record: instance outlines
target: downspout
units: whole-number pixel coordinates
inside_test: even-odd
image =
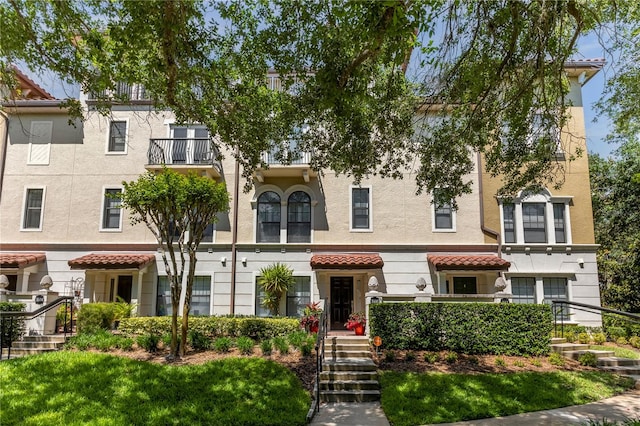
[[[239,154],[239,148],[236,147],[235,169],[234,182],[233,211],[232,243],[231,248],[232,252],[231,265],[231,274],[230,297],[230,314],[235,314],[235,299],[236,277],[237,249],[236,250],[237,239],[238,217],[239,180],[239,162],[238,158]]]
[[[7,148],[8,144],[9,130],[9,116],[4,111],[0,110],[0,115],[5,122],[4,131],[4,135],[2,143],[2,158],[0,164],[0,202],[2,196],[3,182],[6,160]]]
[[[502,257],[502,246],[500,233],[492,229],[485,226],[484,206],[483,195],[483,183],[482,170],[483,172],[482,164],[481,155],[478,151],[477,156],[478,177],[479,195],[480,217],[480,223],[482,232],[487,235],[494,237],[497,241],[498,247],[497,253],[500,258]]]

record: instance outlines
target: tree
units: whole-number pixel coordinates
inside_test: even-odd
[[[229,207],[229,198],[225,185],[191,173],[184,175],[165,168],[160,174],[154,174],[149,172],[141,176],[135,181],[123,183],[122,205],[130,211],[132,224],[144,223],[153,234],[161,248],[161,253],[171,290],[172,314],[172,327],[171,354],[176,357],[184,355],[188,328],[188,322],[197,257],[197,251],[207,226],[216,222],[218,213],[228,211]],[[182,307],[182,318],[180,340],[178,346],[178,314],[185,270],[187,266],[185,298]],[[184,256],[188,253],[188,261]]]
[[[590,175],[596,242],[601,245],[597,253],[602,302],[606,306],[630,312],[640,312],[640,141],[629,141],[616,150],[617,158],[604,159],[597,155],[590,155]]]
[[[279,316],[280,301],[287,292],[290,286],[292,286],[295,282],[292,270],[285,264],[276,263],[272,265],[261,269],[258,283],[266,294],[263,300],[263,305],[269,309],[274,316]]]
[[[284,0],[179,1],[175,0],[59,2],[40,0],[0,0],[0,77],[11,82],[11,62],[21,61],[36,70],[51,69],[66,81],[80,84],[84,91],[99,94],[121,82],[141,83],[152,97],[156,107],[173,109],[178,121],[204,123],[217,142],[236,154],[250,189],[254,169],[261,164],[262,152],[277,148],[282,141],[295,140],[296,151],[313,152],[312,167],[351,176],[356,183],[371,174],[397,178],[410,173],[415,177],[418,191],[440,188],[441,202],[472,190],[468,175],[474,167],[471,150],[485,154],[485,166],[491,174],[504,176],[504,193],[514,193],[523,188],[562,183],[564,163],[556,161],[556,141],[551,130],[562,128],[567,118],[565,62],[574,54],[578,36],[606,25],[633,27],[633,0],[611,2],[462,0],[370,1],[323,0],[315,2]],[[264,78],[270,68],[282,76],[283,90],[270,90]],[[581,154],[571,134],[562,138],[570,159]],[[106,113],[114,98],[104,97],[98,107]],[[529,135],[536,128],[541,136],[532,148]],[[82,112],[78,102],[69,101],[77,113]],[[639,61],[633,60],[628,65],[637,71]],[[282,161],[294,159],[281,150]],[[126,96],[114,100],[126,102]]]

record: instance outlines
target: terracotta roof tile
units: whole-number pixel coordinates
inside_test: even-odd
[[[384,263],[380,255],[375,253],[369,254],[321,254],[312,256],[310,264],[313,269],[361,269],[382,268]]]
[[[0,253],[0,267],[7,268],[23,268],[27,266],[43,262],[47,259],[45,253]]]
[[[439,271],[444,270],[507,270],[510,266],[510,262],[507,261],[494,255],[428,255],[427,258],[430,263]]]
[[[70,260],[68,263],[72,269],[141,269],[155,261],[155,254],[139,254],[141,253],[131,254],[122,253],[114,254],[97,254],[94,253]]]

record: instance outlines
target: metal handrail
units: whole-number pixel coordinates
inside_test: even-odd
[[[66,307],[64,319],[65,326],[63,329],[64,336],[66,339],[67,331],[67,312],[70,312],[69,324],[73,325],[73,309],[67,309],[73,306],[74,296],[62,296],[32,312],[18,311],[0,311],[0,359],[2,359],[5,337],[5,323],[8,317],[11,320],[8,332],[8,358],[10,358],[11,349],[13,341],[11,337],[13,334],[14,319],[22,316],[24,320],[31,320],[55,308],[64,303]],[[73,335],[73,328],[72,325],[69,329],[69,334]]]
[[[560,317],[561,334],[564,338],[564,320],[567,314],[563,314],[565,307],[571,307],[575,310],[592,313],[595,311],[611,313],[626,317],[631,321],[640,323],[640,314],[636,314],[609,308],[577,302],[562,300],[552,300],[552,311],[554,318],[554,334],[557,335],[558,317]]]
[[[319,387],[320,381],[320,374],[322,371],[322,367],[324,360],[325,339],[328,329],[328,322],[326,313],[324,309],[320,317],[318,334],[317,334],[315,347],[316,353],[316,377],[314,389],[315,391],[315,402],[316,404],[315,411],[319,413],[320,403],[320,391]]]

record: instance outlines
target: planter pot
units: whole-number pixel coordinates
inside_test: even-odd
[[[365,327],[362,325],[356,325],[354,328],[355,334],[357,335],[361,335],[361,336],[365,334]]]

